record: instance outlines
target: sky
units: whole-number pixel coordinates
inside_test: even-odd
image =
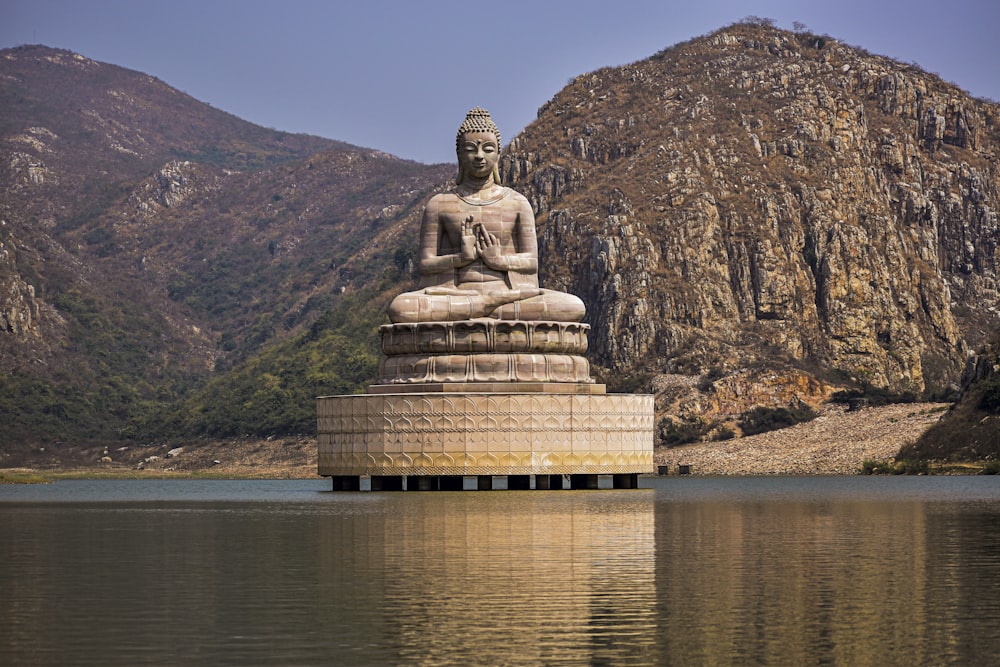
[[[31,43],[70,50],[89,58],[147,73],[202,101],[254,123],[283,131],[319,135],[427,163],[454,162],[454,135],[467,110],[477,105],[489,109],[506,143],[535,118],[538,109],[578,74],[644,59],[665,48],[752,16],[771,18],[779,28],[792,29],[794,23],[874,53],[921,66],[979,98],[1000,99],[1000,0],[695,0],[502,0],[475,3],[444,0],[0,0],[0,49]]]

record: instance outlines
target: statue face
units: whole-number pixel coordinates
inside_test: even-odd
[[[497,140],[492,132],[470,132],[464,134],[458,149],[458,160],[464,174],[475,178],[482,179],[488,177],[492,172],[499,159],[499,148]]]

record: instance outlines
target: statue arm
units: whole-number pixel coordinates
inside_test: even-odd
[[[537,272],[537,259],[530,257],[525,253],[518,253],[510,255],[501,256],[490,261],[486,261],[487,265],[496,270],[505,271],[511,271],[519,273],[533,274]]]
[[[514,230],[515,254],[507,256],[508,264],[507,270],[528,274],[536,274],[538,270],[537,239],[533,212],[527,199],[519,195],[519,200],[518,220]]]
[[[444,231],[440,215],[439,203],[436,197],[430,200],[425,208],[421,224],[419,266],[421,276],[426,277],[449,273],[474,261],[463,256],[461,248],[456,252],[452,253],[439,254],[439,249],[448,242],[446,238],[442,238]]]

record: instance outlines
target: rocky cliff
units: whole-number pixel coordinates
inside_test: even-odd
[[[967,355],[1000,322],[998,308],[1000,106],[972,98],[936,76],[823,36],[777,30],[767,24],[738,24],[670,48],[646,60],[579,76],[540,110],[536,121],[514,140],[503,165],[506,178],[527,193],[537,209],[548,284],[580,294],[590,306],[591,354],[608,369],[723,377],[757,367],[798,369],[825,380],[805,392],[814,400],[825,394],[822,385],[850,382],[902,392],[944,394],[957,383]]]

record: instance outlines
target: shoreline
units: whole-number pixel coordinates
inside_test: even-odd
[[[288,436],[277,438],[254,439],[246,438],[198,442],[108,447],[98,445],[55,447],[35,447],[4,458],[0,463],[0,483],[15,483],[19,480],[35,480],[42,482],[58,479],[299,479],[318,478],[316,439],[304,436]]]
[[[702,475],[841,475],[860,474],[864,461],[892,461],[904,445],[914,442],[946,413],[951,403],[906,403],[864,408],[850,412],[844,405],[828,404],[822,407],[816,419],[786,428],[730,440],[655,449],[654,459],[657,466],[669,466],[669,474],[677,474],[679,465],[689,466],[689,474]],[[945,464],[946,469],[962,467],[956,464]]]
[[[669,475],[678,475],[678,465],[687,465],[691,475],[751,476],[770,475],[859,475],[864,461],[891,461],[903,445],[915,441],[951,407],[945,403],[912,403],[870,407],[848,412],[845,406],[827,404],[816,419],[783,429],[735,439],[654,449],[654,464],[667,467]],[[4,461],[0,470],[0,483],[42,483],[63,479],[317,479],[316,438],[300,436],[268,439],[235,439],[178,445],[154,445],[123,447],[112,451],[99,446],[48,451],[41,447],[15,461]],[[983,466],[978,462],[935,464],[930,472],[977,474]]]

